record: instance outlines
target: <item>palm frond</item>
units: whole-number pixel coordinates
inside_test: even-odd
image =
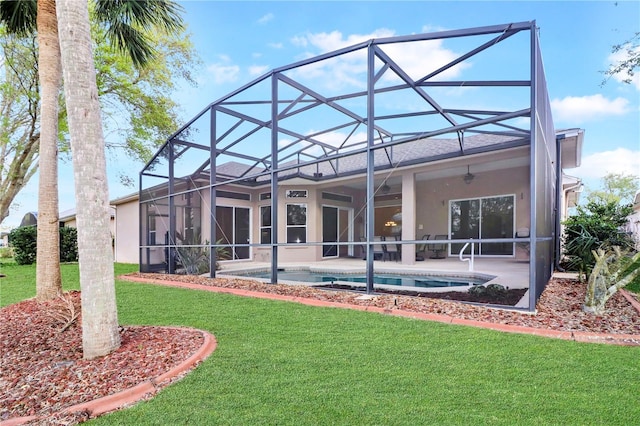
[[[24,36],[35,33],[36,29],[37,7],[37,0],[0,0],[0,20],[6,27],[8,33]]]
[[[136,67],[143,67],[156,54],[144,32],[160,29],[170,33],[181,31],[184,27],[181,15],[183,8],[175,2],[170,0],[95,0],[95,11],[97,19],[106,27],[108,37],[113,45],[130,56]]]

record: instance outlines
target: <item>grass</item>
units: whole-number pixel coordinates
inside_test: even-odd
[[[526,425],[553,424],[634,424],[640,416],[640,348],[578,343],[400,318],[349,310],[309,307],[298,304],[116,281],[120,324],[181,325],[208,330],[217,337],[218,347],[211,357],[183,379],[167,388],[151,400],[92,421],[96,425],[224,424],[229,425],[263,424],[267,425],[438,424]],[[2,305],[34,296],[34,267],[2,267],[7,277],[0,280]],[[63,265],[65,288],[78,288],[77,265]],[[119,274],[131,270],[131,265],[115,265]]]

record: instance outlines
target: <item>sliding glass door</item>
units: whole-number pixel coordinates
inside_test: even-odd
[[[336,242],[347,242],[353,240],[353,231],[351,225],[353,212],[352,209],[330,206],[322,206],[322,234],[323,242],[327,243]],[[337,245],[325,245],[322,249],[322,255],[324,258],[331,257],[344,257],[353,254],[353,246],[335,244]]]
[[[449,218],[451,239],[489,239],[514,238],[514,195],[502,196],[450,201],[450,211]],[[510,256],[514,254],[514,245],[511,241],[506,243],[482,243],[477,246],[476,253],[480,255],[495,256]],[[451,244],[450,255],[457,255],[462,248],[464,244]],[[464,253],[471,253],[468,246]]]
[[[250,243],[250,209],[242,207],[234,207],[216,206],[216,237],[220,244],[246,244]],[[225,255],[219,260],[228,260],[249,259],[250,255],[249,247],[231,247],[225,248]]]

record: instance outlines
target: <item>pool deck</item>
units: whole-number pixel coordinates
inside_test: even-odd
[[[473,271],[469,271],[468,262],[462,262],[457,258],[452,257],[443,259],[428,259],[417,262],[413,265],[407,265],[393,261],[374,261],[374,273],[392,273],[415,275],[430,275],[434,274],[465,277],[470,275],[496,277],[489,280],[487,284],[496,283],[512,289],[529,288],[529,262],[510,259],[486,258],[475,258]],[[293,262],[279,263],[278,267],[291,270],[308,270],[314,272],[354,273],[365,273],[366,262],[358,258],[338,258],[325,260],[320,262]],[[242,272],[269,270],[272,264],[266,262],[239,262],[221,262],[221,268],[216,274],[221,277],[232,275]],[[457,290],[453,287],[419,289],[421,291],[443,292]],[[520,302],[516,307],[528,307],[528,292]],[[310,285],[309,283],[289,282],[282,279],[281,283]],[[461,291],[466,291],[466,286],[462,289],[457,288]]]

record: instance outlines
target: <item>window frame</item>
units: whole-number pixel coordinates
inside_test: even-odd
[[[264,205],[259,207],[259,226],[260,244],[271,244],[272,227],[271,220],[271,211],[272,205]],[[263,220],[264,218],[263,209],[268,209],[269,225],[264,225]],[[269,241],[263,241],[263,232],[268,229]]]
[[[448,211],[448,232],[449,238],[451,238],[452,232],[452,217],[451,212],[453,203],[460,202],[477,200],[479,201],[478,205],[479,213],[478,232],[479,238],[482,238],[483,224],[483,200],[510,197],[512,200],[512,207],[513,211],[512,218],[512,226],[513,234],[508,238],[515,238],[516,224],[517,199],[516,194],[512,193],[510,194],[500,194],[487,196],[456,199],[449,200]],[[515,241],[512,245],[511,254],[483,254],[482,249],[482,243],[478,243],[476,246],[476,256],[489,257],[515,257]],[[451,251],[453,243],[448,244],[448,256],[457,256],[458,254]],[[497,244],[495,243],[485,243],[488,244]]]
[[[292,244],[301,244],[307,242],[308,232],[307,225],[308,227],[307,211],[308,213],[308,203],[285,203],[286,220],[285,224],[286,232],[286,242]],[[289,206],[295,206],[304,207],[304,224],[289,224]],[[290,241],[289,234],[292,229],[304,229],[304,238],[301,240]]]

